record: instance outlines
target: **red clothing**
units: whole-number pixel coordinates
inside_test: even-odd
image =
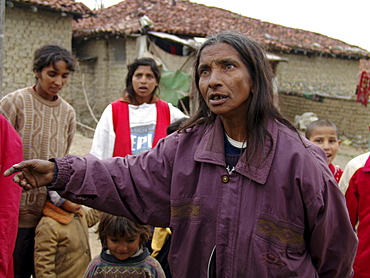
[[[13,258],[12,256],[16,240],[18,225],[18,218],[21,194],[21,188],[12,181],[12,177],[5,177],[1,174],[7,169],[10,168],[13,164],[21,162],[23,158],[22,144],[21,139],[15,130],[5,118],[4,116],[0,114],[0,174],[0,253],[0,277],[5,278],[14,278],[13,265]]]
[[[335,165],[331,163],[330,162],[329,167],[330,171],[333,173],[335,180],[339,183],[341,177],[343,173],[343,170],[337,165]]]
[[[370,235],[369,237],[370,229],[370,158],[366,158],[368,159],[361,165],[355,162],[360,162],[360,159],[355,159],[353,164],[357,164],[357,169],[349,180],[348,187],[345,194],[346,201],[351,223],[355,230],[358,223],[357,232],[359,242],[353,268],[354,268],[354,278],[362,278],[369,277],[370,273]]]
[[[130,134],[130,127],[129,112],[128,103],[119,99],[111,103],[112,107],[113,120],[114,130],[116,134],[116,139],[113,153],[113,157],[120,156],[122,157],[128,154],[132,154],[132,150]],[[153,142],[153,148],[159,140],[167,135],[166,129],[170,123],[170,112],[169,108],[168,103],[159,99],[156,103],[157,116],[155,132]]]
[[[359,79],[357,87],[357,97],[356,101],[362,103],[365,107],[367,106],[368,100],[370,93],[370,72],[366,71],[363,71]]]

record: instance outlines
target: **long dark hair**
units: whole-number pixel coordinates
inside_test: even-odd
[[[159,84],[161,77],[161,71],[154,59],[150,58],[138,58],[140,59],[135,59],[135,61],[127,66],[128,68],[128,72],[126,78],[126,90],[124,90],[128,93],[130,100],[133,104],[137,104],[138,102],[136,98],[136,94],[133,88],[132,81],[133,76],[135,72],[139,66],[150,66],[153,72],[158,85]],[[158,86],[156,86],[156,87],[153,91],[151,96],[151,100],[152,100],[158,88]]]
[[[272,85],[273,73],[269,61],[267,60],[266,53],[262,45],[254,40],[246,37],[244,35],[232,32],[223,32],[206,40],[197,52],[196,59],[193,65],[193,79],[192,90],[197,97],[199,106],[197,111],[186,123],[180,130],[185,133],[187,128],[200,124],[205,124],[213,122],[216,116],[208,107],[200,92],[199,85],[200,75],[199,77],[198,68],[202,51],[208,46],[220,43],[226,43],[231,46],[239,53],[242,60],[246,66],[253,81],[253,85],[249,99],[248,109],[246,112],[246,132],[245,130],[247,145],[247,162],[249,163],[251,159],[255,154],[264,150],[266,137],[273,141],[271,134],[267,131],[267,123],[269,119],[275,119],[293,130],[296,130],[292,124],[282,116],[278,110],[273,106],[273,83]],[[273,147],[271,143],[269,151],[265,156],[266,157]]]

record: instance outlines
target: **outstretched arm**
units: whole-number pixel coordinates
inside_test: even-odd
[[[34,159],[32,160],[26,160],[14,165],[8,169],[4,172],[4,176],[9,176],[15,173],[17,173],[13,178],[14,182],[19,184],[25,190],[31,190],[29,189],[45,186],[53,181],[54,177],[55,163],[45,160]]]

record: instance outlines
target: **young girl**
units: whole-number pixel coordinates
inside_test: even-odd
[[[113,277],[119,273],[119,277],[166,277],[158,261],[150,256],[148,249],[144,246],[150,237],[151,231],[150,226],[137,224],[123,217],[102,213],[97,232],[101,241],[103,248],[101,254],[96,256],[90,263],[83,277],[90,278],[95,277],[104,278]]]
[[[137,155],[149,150],[157,144],[158,140],[166,136],[166,129],[168,125],[178,120],[187,116],[171,104],[159,99],[157,92],[161,76],[161,72],[155,61],[150,58],[141,58],[128,65],[128,73],[126,77],[126,87],[124,91],[123,97],[113,102],[107,106],[102,115],[96,128],[92,144],[91,153],[97,157],[103,159],[115,156],[124,156],[128,154],[132,154]]]
[[[24,159],[47,159],[66,155],[69,151],[75,131],[76,120],[74,108],[62,98],[59,94],[66,84],[71,73],[75,70],[76,60],[70,51],[58,45],[45,45],[35,50],[33,61],[33,70],[35,78],[35,84],[8,94],[0,100],[0,111],[5,116],[21,137],[23,144],[23,153]],[[34,267],[34,239],[36,227],[42,216],[48,192],[44,189],[35,189],[27,192],[23,190],[20,205],[18,230],[15,249],[13,254],[15,277],[27,277],[35,276]]]

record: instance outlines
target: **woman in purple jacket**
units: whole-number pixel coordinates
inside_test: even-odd
[[[89,154],[82,158],[70,155],[63,158],[55,158],[48,162],[37,160],[25,161],[11,167],[4,175],[20,171],[13,179],[26,189],[45,185],[52,190],[58,190],[63,197],[112,214],[123,215],[137,222],[157,226],[170,227],[173,232],[169,260],[173,277],[350,277],[357,244],[357,240],[348,218],[344,198],[327,166],[325,155],[322,149],[301,138],[292,125],[284,119],[273,105],[272,72],[264,50],[260,44],[240,34],[225,32],[208,39],[199,49],[194,66],[194,89],[199,99],[199,109],[181,130],[163,138],[154,149],[141,155],[100,160]]]

